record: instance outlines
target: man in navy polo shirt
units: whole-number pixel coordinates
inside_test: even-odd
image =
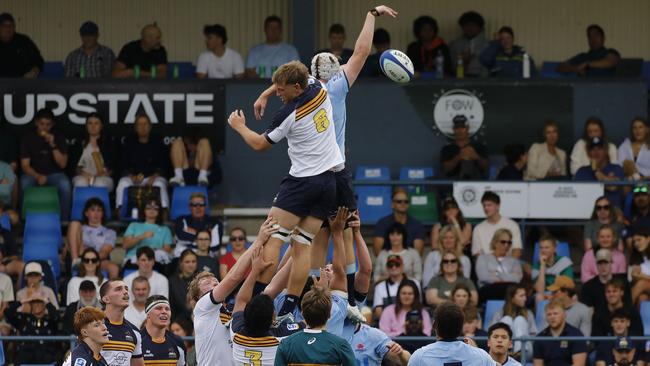
[[[604,146],[604,140],[598,137],[593,137],[588,143],[588,153],[591,164],[582,167],[577,170],[574,176],[574,180],[579,181],[594,181],[607,182],[624,180],[625,176],[621,166],[610,162]],[[622,187],[614,186],[605,187],[605,195],[614,206],[622,207],[623,198]]]
[[[404,240],[404,248],[415,248],[422,255],[424,244],[424,231],[422,223],[408,214],[409,202],[409,197],[407,192],[402,188],[396,188],[393,193],[392,200],[392,206],[393,212],[389,215],[380,219],[376,224],[373,241],[373,248],[376,256],[381,250],[390,247],[390,242],[388,236],[388,231],[391,226],[396,223],[400,223],[405,226],[407,234]]]
[[[534,366],[542,366],[547,365],[560,366],[567,365],[582,366],[586,365],[587,349],[586,341],[564,341],[536,341],[533,346],[533,352]],[[549,326],[539,333],[538,336],[543,337],[562,337],[583,336],[580,330],[566,323],[564,306],[558,300],[552,300],[545,306],[545,313]]]
[[[615,76],[616,68],[620,59],[620,55],[618,51],[604,46],[605,38],[604,30],[598,25],[593,24],[587,27],[587,35],[589,46],[589,51],[581,53],[558,65],[557,72],[564,73],[574,73],[580,76],[594,77],[605,76]]]

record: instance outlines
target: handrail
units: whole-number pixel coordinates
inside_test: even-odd
[[[376,186],[389,185],[393,186],[398,185],[441,186],[450,186],[456,183],[472,182],[493,183],[525,183],[548,184],[588,183],[600,183],[609,186],[633,186],[637,184],[648,184],[647,181],[626,180],[622,181],[609,181],[605,182],[595,181],[556,180],[531,181],[521,180],[523,181],[489,180],[488,179],[482,180],[467,180],[469,181],[443,179],[439,180],[435,179],[415,180],[363,180],[365,179],[358,180],[356,179],[352,181],[352,185],[371,185]]]

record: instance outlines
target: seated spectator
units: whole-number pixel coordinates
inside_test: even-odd
[[[70,279],[67,286],[66,304],[70,304],[78,300],[79,300],[79,288],[81,283],[87,280],[93,282],[95,288],[99,288],[106,280],[100,267],[100,258],[98,252],[93,248],[86,248],[81,255],[81,264],[78,268],[77,274]]]
[[[73,186],[84,186],[106,187],[109,192],[113,192],[114,184],[112,177],[114,165],[115,150],[114,149],[115,141],[102,131],[104,126],[101,116],[97,113],[91,113],[86,118],[85,130],[86,136],[82,142],[83,150],[77,166],[76,175],[73,179]]]
[[[594,312],[592,321],[593,325],[592,330],[592,336],[604,336],[612,332],[611,322],[614,312],[618,309],[624,309],[630,314],[632,319],[629,331],[631,335],[643,335],[643,324],[639,312],[632,306],[626,305],[624,301],[625,295],[625,287],[623,282],[616,279],[611,279],[605,286],[605,294],[607,305],[605,309]]]
[[[462,269],[464,278],[470,278],[471,274],[471,262],[469,258],[463,254],[463,246],[461,243],[458,230],[449,225],[443,227],[440,231],[438,247],[439,249],[431,251],[427,256],[424,262],[422,280],[422,284],[425,285],[434,277],[438,275],[438,270],[440,267],[441,258],[445,252],[454,252],[459,259],[460,257],[460,265]]]
[[[614,49],[605,47],[605,34],[603,29],[598,25],[592,24],[587,27],[586,35],[588,40],[589,48],[588,52],[581,53],[558,65],[556,71],[560,73],[568,73],[575,74],[579,76],[594,77],[611,76],[615,75],[617,65],[620,60],[620,55],[618,51]]]
[[[441,209],[440,222],[433,225],[431,232],[431,246],[432,250],[440,249],[441,248],[439,244],[441,229],[446,226],[450,226],[458,233],[462,251],[467,246],[471,244],[472,226],[465,218],[456,201],[453,197],[448,197],[443,200]]]
[[[477,309],[475,305],[471,305],[463,309],[464,317],[463,332],[463,336],[472,339],[476,337],[487,337],[487,332],[481,328],[481,322],[479,314]],[[487,345],[485,341],[481,340],[476,340],[478,347],[487,350]]]
[[[620,238],[623,232],[624,228],[623,224],[619,220],[616,213],[617,212],[616,208],[612,206],[610,200],[605,196],[600,196],[595,202],[590,221],[585,225],[583,230],[584,244],[584,251],[586,252],[590,250],[598,244],[598,233],[601,227],[607,225],[611,227],[614,231],[616,236]],[[620,247],[623,242],[619,240],[614,246]]]
[[[633,197],[630,216],[626,219],[629,221],[629,227],[633,229],[637,227],[650,226],[650,196],[648,188],[648,185],[640,184],[633,188]]]
[[[464,75],[467,77],[479,77],[486,76],[487,72],[486,68],[482,66],[479,60],[479,56],[488,45],[488,41],[484,34],[484,28],[485,22],[483,17],[478,13],[474,11],[469,11],[462,14],[458,21],[463,33],[461,37],[453,41],[450,45],[451,58],[455,61],[460,59],[463,63],[464,69]]]
[[[479,255],[476,262],[476,272],[479,286],[479,290],[481,302],[490,299],[501,299],[505,297],[506,290],[509,285],[519,283],[523,276],[523,272],[520,261],[508,255],[509,250],[512,245],[513,239],[512,233],[507,229],[500,229],[495,232],[490,245],[491,253]]]
[[[568,365],[585,366],[587,355],[587,343],[583,341],[559,342],[561,341],[536,341],[533,345],[533,358],[535,366],[552,365]],[[565,337],[569,336],[580,337],[584,336],[580,330],[567,323],[563,304],[559,301],[550,301],[544,309],[546,321],[549,325],[539,333],[538,336],[547,337]]]
[[[7,12],[0,14],[0,78],[17,78],[34,79],[39,75],[43,68],[44,61],[39,50],[32,40],[28,36],[16,32],[15,20],[11,14]]]
[[[81,46],[69,53],[64,62],[65,74],[65,78],[107,78],[111,77],[114,61],[115,63],[115,55],[112,49],[98,43],[99,31],[97,24],[91,21],[86,21],[81,26],[79,30],[81,41]]]
[[[528,160],[528,156],[525,147],[520,144],[510,144],[505,147],[504,152],[506,160],[506,164],[499,172],[497,176],[497,180],[520,181],[524,179],[524,172],[526,168]]]
[[[16,278],[23,273],[24,263],[19,255],[18,248],[14,235],[10,230],[0,227],[0,273],[5,273]],[[2,215],[2,210],[0,210],[0,215]]]
[[[390,337],[395,337],[402,333],[405,328],[405,324],[406,314],[413,310],[420,311],[422,315],[423,325],[423,331],[427,336],[431,335],[432,322],[428,313],[422,306],[420,299],[420,291],[414,283],[408,281],[403,283],[399,286],[395,304],[388,305],[383,311],[379,323],[379,328]]]
[[[407,192],[402,188],[397,188],[393,191],[392,200],[392,214],[378,220],[375,226],[373,241],[373,247],[375,255],[378,255],[382,249],[386,250],[390,249],[389,230],[395,223],[399,223],[405,226],[406,230],[406,234],[404,243],[406,248],[415,248],[421,256],[424,246],[424,229],[421,222],[408,214],[409,202],[409,197]]]
[[[289,44],[282,42],[282,20],[277,16],[273,15],[266,18],[264,22],[265,43],[257,45],[250,49],[246,62],[246,76],[250,78],[270,78],[278,67],[290,61],[301,59],[295,47]]]
[[[169,279],[170,291],[170,303],[174,317],[174,318],[183,317],[187,319],[192,319],[192,310],[187,301],[187,289],[189,284],[195,276],[197,272],[197,256],[191,249],[187,249],[181,254],[180,258],[178,271],[171,275]]]
[[[544,132],[545,142],[541,143],[534,143],[530,148],[528,152],[527,168],[525,176],[527,180],[561,179],[567,176],[567,168],[566,153],[556,145],[559,139],[558,126],[555,121],[550,120],[545,122],[543,130]]]
[[[56,306],[51,302],[49,298],[38,292],[32,292],[21,300],[12,303],[5,312],[5,316],[7,320],[17,331],[22,336],[50,336],[57,335],[59,323],[59,315]],[[16,357],[17,363],[26,364],[53,364],[57,359],[59,347],[56,342],[41,342],[25,341],[18,343]]]
[[[404,282],[414,280],[408,279],[404,272],[402,259],[398,256],[392,256],[387,259],[387,265],[389,276],[386,280],[379,282],[374,285],[373,312],[375,319],[379,319],[384,308],[391,304],[395,304],[399,286]]]
[[[607,335],[612,336],[620,337],[628,342],[627,349],[637,350],[628,360],[630,365],[637,365],[641,366],[645,364],[646,357],[645,346],[645,342],[641,341],[630,341],[627,337],[631,336],[630,331],[632,316],[624,308],[615,310],[612,314],[611,325],[612,332]],[[621,345],[619,340],[615,341],[601,341],[597,343],[596,351],[595,366],[600,366],[613,365],[615,360],[612,350]],[[617,362],[616,365],[622,365]]]
[[[226,46],[228,40],[226,28],[218,23],[213,25],[206,25],[203,29],[203,33],[205,37],[205,44],[207,49],[200,54],[196,63],[196,76],[200,79],[210,78],[215,79],[239,79],[244,77],[244,63],[240,54],[236,51]]]
[[[463,271],[459,264],[459,257],[453,252],[447,252],[443,254],[440,264],[440,274],[432,278],[426,286],[425,298],[427,303],[432,306],[436,306],[446,301],[451,299],[452,291],[455,287],[461,284],[468,288],[470,292],[471,303],[478,304],[478,295],[476,288],[471,280],[463,276]]]
[[[148,280],[150,287],[150,295],[161,295],[166,297],[169,296],[169,282],[167,277],[154,270],[155,260],[155,255],[153,250],[147,246],[143,246],[137,250],[137,270],[125,276],[124,281],[131,290],[130,298],[133,298],[133,280],[138,277],[143,277]]]
[[[383,249],[377,256],[375,261],[374,276],[374,282],[380,281],[388,277],[387,269],[385,265],[386,261],[389,256],[398,256],[402,259],[405,274],[410,278],[414,278],[418,282],[422,282],[422,261],[419,253],[414,248],[405,248],[405,239],[407,235],[405,226],[397,222],[389,227],[388,232],[390,247],[389,249]]]
[[[509,354],[513,344],[512,340],[513,334],[511,329],[507,324],[501,323],[496,323],[489,327],[488,332],[488,339],[487,344],[489,351],[489,353],[493,360],[500,365],[521,366],[521,364],[512,358]]]
[[[610,163],[605,150],[604,149],[604,141],[598,138],[593,138],[588,145],[589,157],[591,161],[590,165],[582,166],[575,174],[574,179],[578,181],[607,182],[620,181],[625,179],[624,173],[622,167],[618,165]],[[622,207],[623,201],[623,196],[622,187],[614,186],[605,186],[605,196],[609,199],[610,203],[617,207]]]
[[[0,272],[0,334],[4,336],[5,335],[10,335],[11,331],[11,327],[6,321],[4,317],[4,313],[7,308],[11,302],[15,301],[13,281],[6,273]]]
[[[93,307],[101,309],[101,305],[99,299],[97,289],[93,281],[87,280],[83,280],[78,287],[77,301],[67,303],[62,323],[64,334],[74,334],[74,329],[73,325],[75,313],[80,309],[87,306]]]
[[[495,313],[490,321],[490,325],[501,323],[507,324],[512,330],[514,338],[533,336],[538,333],[535,317],[532,311],[526,308],[527,298],[526,294],[527,290],[525,286],[521,285],[513,285],[507,288],[504,307]],[[521,342],[515,342],[513,352],[518,353],[522,351],[522,346]],[[532,344],[528,343],[526,349],[527,355],[532,352]]]
[[[630,129],[630,136],[624,140],[618,150],[618,165],[622,166],[626,177],[633,180],[640,180],[650,175],[650,127],[645,119],[640,117],[635,117],[632,122]]]
[[[592,317],[593,311],[583,303],[579,302],[576,295],[577,293],[575,283],[571,278],[564,276],[557,276],[554,283],[546,288],[552,293],[551,299],[559,302],[564,305],[567,323],[579,329],[584,334],[591,334],[592,330]],[[543,328],[547,325],[543,319],[541,328]]]
[[[373,45],[376,52],[368,56],[363,68],[362,72],[362,76],[367,77],[377,77],[383,75],[380,65],[379,61],[382,53],[390,48],[390,35],[386,29],[382,28],[379,28],[374,31],[373,38]]]
[[[44,273],[41,264],[37,262],[30,262],[25,265],[25,272],[24,270],[26,286],[17,291],[16,296],[16,301],[21,302],[35,294],[47,299],[47,301],[53,305],[57,310],[59,307],[57,299],[53,289],[42,283],[44,277]]]
[[[633,303],[637,305],[650,299],[650,228],[646,227],[638,227],[634,232],[632,237],[634,247],[630,256],[630,272],[632,280],[634,284],[632,288],[632,295]]]
[[[246,250],[247,238],[245,230],[241,228],[237,227],[230,230],[230,242],[231,250],[224,255],[220,257],[219,261],[220,265],[220,269],[219,273],[222,280],[225,276],[234,266],[237,261]]]
[[[606,310],[607,306],[607,300],[605,294],[605,286],[610,280],[615,279],[624,285],[624,302],[627,306],[632,304],[630,286],[627,277],[627,273],[612,274],[612,255],[610,250],[606,249],[599,249],[596,255],[598,275],[590,280],[582,284],[580,299],[581,302],[590,307],[596,312],[602,312]],[[634,273],[634,266],[632,266],[632,273]]]
[[[424,332],[424,328],[422,312],[418,310],[411,310],[405,315],[404,332],[399,335],[399,337],[428,337]],[[418,349],[430,343],[427,341],[403,341],[401,340],[397,342],[402,346],[402,348],[412,354],[414,352]]]
[[[151,287],[147,278],[143,276],[133,278],[131,291],[133,294],[133,300],[124,312],[124,318],[132,324],[139,328],[142,326],[146,318],[145,306],[146,302],[150,295],[151,291]]]
[[[52,129],[54,125],[54,114],[48,109],[39,109],[34,118],[35,129],[23,136],[20,149],[20,161],[23,174],[20,179],[22,192],[33,186],[53,186],[57,188],[60,202],[61,214],[61,219],[66,221],[69,216],[71,200],[71,191],[70,182],[64,171],[68,161],[68,147],[64,134]]]
[[[601,119],[592,116],[586,120],[582,138],[576,142],[572,150],[570,160],[570,171],[572,175],[575,175],[579,168],[590,165],[590,160],[588,152],[588,146],[590,141],[595,137],[597,137],[605,142],[607,141],[604,124]],[[616,145],[608,141],[605,145],[610,162],[618,162]]]
[[[122,207],[124,195],[128,187],[137,186],[158,187],[160,190],[160,199],[164,208],[169,207],[169,199],[167,189],[167,181],[162,175],[165,170],[164,156],[166,156],[165,151],[165,147],[161,138],[151,134],[152,126],[150,118],[145,114],[139,114],[136,118],[134,124],[134,135],[128,136],[122,148],[122,161],[121,166],[123,170],[122,177],[119,181],[116,190],[116,208]]]
[[[512,28],[508,26],[504,26],[499,29],[497,39],[490,42],[486,48],[480,53],[479,58],[480,63],[488,69],[489,76],[503,78],[524,78],[523,68],[524,56],[526,53],[522,47],[514,44],[514,32]],[[537,74],[535,64],[532,58],[529,58],[530,73],[529,76],[534,76]]]
[[[618,251],[616,243],[618,242],[617,235],[612,227],[608,225],[603,225],[598,231],[598,242],[596,246],[585,253],[582,258],[581,269],[581,282],[585,283],[591,279],[598,275],[597,264],[598,260],[606,260],[611,259],[612,265],[612,271],[614,274],[623,273],[627,273],[627,266],[624,252]],[[600,249],[606,249],[611,252],[601,252],[601,256],[599,259],[595,253],[600,251]]]
[[[209,251],[211,255],[216,254],[221,244],[221,236],[223,232],[223,225],[218,219],[213,218],[206,214],[207,200],[203,193],[197,192],[190,195],[189,204],[190,214],[178,217],[175,222],[174,231],[176,242],[174,250],[174,256],[177,257],[187,248],[197,250],[196,243],[196,236],[199,231],[210,231],[212,240],[209,244]]]
[[[161,45],[162,32],[155,23],[146,25],[141,32],[141,38],[130,42],[123,46],[115,62],[112,72],[112,76],[116,78],[154,78],[165,79],[167,76],[167,53],[165,47]]]
[[[557,276],[561,275],[573,279],[573,264],[570,257],[562,257],[557,254],[557,239],[547,234],[539,237],[539,262],[533,263],[532,279],[534,282],[535,290],[538,301],[544,299],[546,288],[554,283]]]
[[[187,133],[181,138],[176,138],[171,145],[170,156],[175,175],[168,181],[171,186],[195,185],[212,186],[218,183],[220,179],[219,174],[212,175],[211,173],[214,168],[212,150],[209,140],[205,137],[201,137],[202,133],[197,129],[189,129]]]
[[[491,248],[495,233],[500,229],[507,229],[511,235],[511,243],[509,253],[515,258],[520,258],[522,249],[521,234],[518,224],[514,221],[500,215],[500,197],[495,193],[491,191],[485,191],[481,198],[481,202],[486,219],[474,227],[472,238],[472,255],[476,257],[482,254],[487,254],[491,253],[493,249]]]
[[[179,337],[188,337],[193,335],[194,333],[193,325],[191,321],[181,318],[177,318],[170,324],[170,331],[174,334]],[[194,342],[188,341],[184,341],[184,345],[186,350],[186,362],[187,366],[196,366],[196,351],[194,348]]]
[[[419,16],[413,23],[413,34],[416,40],[408,45],[407,52],[407,56],[411,59],[416,75],[429,74],[430,77],[436,74],[450,76],[454,76],[454,71],[449,48],[443,39],[438,36],[438,25],[436,20],[429,16]],[[438,65],[438,56],[443,58],[442,65]],[[442,66],[442,70],[437,69]]]
[[[134,264],[137,259],[136,254],[140,248],[149,247],[155,254],[156,261],[162,264],[169,264],[172,250],[172,239],[171,232],[168,227],[164,226],[159,204],[157,200],[149,200],[145,205],[144,209],[140,210],[139,217],[142,222],[131,222],[124,234],[123,248],[127,250],[125,260],[128,263]]]
[[[14,196],[17,187],[16,184],[16,176],[15,172],[10,163],[0,160],[0,206],[5,207],[12,207],[15,201]]]
[[[211,235],[210,231],[206,230],[200,230],[196,235],[195,244],[196,246],[195,253],[197,256],[197,271],[200,272],[207,271],[212,273],[216,276],[220,275],[219,266],[219,261],[210,251]]]
[[[486,178],[489,166],[487,147],[477,142],[473,142],[470,137],[468,120],[466,116],[462,115],[456,115],[453,120],[454,141],[443,147],[440,153],[441,164],[443,168],[443,177],[451,179],[464,180],[478,180]]]
[[[476,304],[473,304],[471,292],[469,288],[462,283],[458,283],[454,288],[451,293],[450,299],[463,310],[470,306],[476,306]],[[480,313],[479,316],[480,319]]]
[[[346,38],[346,34],[344,26],[339,23],[337,23],[330,26],[328,35],[330,46],[331,47],[319,50],[315,54],[321,53],[325,52],[334,54],[338,58],[340,65],[346,64],[352,55],[354,50],[344,47]]]

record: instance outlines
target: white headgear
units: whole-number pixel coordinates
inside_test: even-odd
[[[324,52],[315,55],[312,59],[311,64],[311,75],[317,79],[322,80],[328,80],[339,71],[340,65],[338,57],[331,53]]]

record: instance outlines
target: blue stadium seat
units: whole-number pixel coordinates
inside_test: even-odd
[[[3,342],[0,342],[0,365],[5,365],[5,357],[3,345]]]
[[[62,238],[60,218],[58,214],[50,214],[36,213],[34,214],[28,214],[25,225],[23,241],[23,261],[38,260],[47,261],[50,265],[56,276],[58,277],[60,273],[60,268],[58,255],[58,251],[62,243]]]
[[[95,197],[101,199],[104,205],[104,216],[107,220],[111,218],[111,209],[108,190],[104,187],[74,187],[71,215],[71,220],[81,221],[83,218],[83,209],[88,199]]]
[[[640,305],[640,315],[642,320],[644,331],[644,335],[646,336],[650,335],[650,301],[643,301]]]
[[[388,166],[359,166],[356,168],[355,179],[356,180],[386,181],[390,179],[390,171]]]
[[[488,174],[488,179],[491,180],[496,180],[499,173],[502,167],[497,165],[491,164],[490,163]]]
[[[188,79],[195,78],[195,74],[196,70],[194,66],[191,62],[171,62],[173,63],[168,63],[167,68],[167,75],[168,79],[173,79],[174,66],[177,66],[179,75],[178,76],[179,79]]]
[[[206,212],[209,212],[208,193],[207,187],[203,186],[178,186],[173,189],[172,199],[171,203],[170,214],[170,218],[174,221],[177,217],[190,214],[189,204],[190,196],[194,193],[202,193],[206,198]]]
[[[7,230],[11,230],[11,224],[9,215],[7,213],[3,213],[5,214],[0,215],[0,227],[1,227]]]
[[[132,218],[130,212],[127,212],[128,208],[128,188],[125,188],[124,191],[122,202],[119,208],[119,218],[121,221],[128,222],[136,221],[137,219]]]
[[[388,215],[392,212],[391,205],[391,200],[392,192],[390,186],[355,186],[355,193],[357,197],[358,205],[363,224],[369,225],[373,225],[381,218]]]
[[[543,329],[542,326],[545,316],[545,312],[544,310],[549,301],[547,300],[543,300],[536,304],[536,307],[535,317],[537,329],[541,331]]]
[[[434,170],[432,167],[424,166],[407,166],[400,168],[400,172],[399,179],[402,180],[423,180],[434,177]]]
[[[494,315],[498,310],[502,309],[505,303],[505,300],[489,300],[486,302],[485,309],[485,315],[483,321],[484,319],[483,329],[487,329],[489,328],[489,324],[491,320]]]
[[[623,208],[623,213],[626,218],[631,218],[632,216],[633,195],[633,192],[630,192],[625,196]]]
[[[569,257],[570,259],[570,248],[568,243],[566,242],[557,242],[556,252],[559,256],[564,257]],[[533,262],[534,264],[539,263],[539,254],[540,250],[539,246],[539,242],[536,242],[534,246],[533,258]]]
[[[647,84],[647,89],[650,90],[650,61],[646,61],[643,63],[642,70],[642,75],[645,80],[646,80]]]
[[[64,64],[60,61],[55,62],[45,62],[42,70],[39,75],[40,78],[49,79],[60,79],[64,77]]]
[[[568,76],[555,71],[560,62],[554,61],[547,61],[543,62],[542,67],[540,73],[541,78],[553,79],[564,78]]]
[[[123,278],[127,276],[132,273],[136,272],[137,270],[138,269],[130,268],[126,269],[126,267],[123,271]]]

